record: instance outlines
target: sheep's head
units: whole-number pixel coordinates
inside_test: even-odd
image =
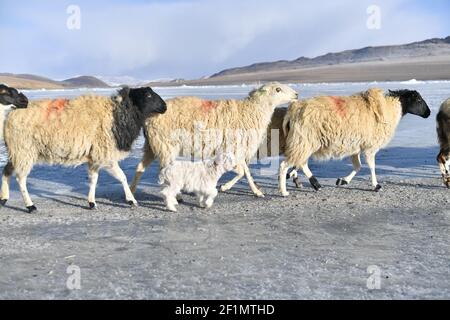
[[[250,92],[249,96],[255,98],[259,98],[268,97],[272,102],[274,107],[295,101],[298,99],[298,93],[293,89],[287,85],[282,84],[280,83],[274,82],[272,83],[266,84],[257,89]]]
[[[26,96],[22,93],[20,93],[14,88],[12,88],[2,84],[0,84],[0,104],[5,105],[12,105],[14,109],[15,108],[27,108],[28,104],[28,100]]]
[[[165,101],[156,93],[149,87],[131,88],[125,87],[119,91],[119,98],[126,104],[131,104],[139,109],[145,117],[147,117],[154,113],[162,114],[166,112],[167,108]]]
[[[214,160],[214,164],[217,166],[221,166],[225,171],[230,171],[235,169],[236,167],[236,160],[233,154],[234,153],[221,153],[216,156]]]
[[[389,90],[389,96],[397,97],[400,101],[402,106],[403,115],[408,113],[419,116],[423,118],[427,118],[430,116],[431,112],[427,104],[420,94],[420,93],[414,90],[410,90],[404,89],[406,90],[401,90],[393,91]]]

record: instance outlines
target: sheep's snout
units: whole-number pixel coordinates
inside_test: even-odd
[[[427,105],[427,110],[426,110],[424,115],[421,117],[426,118],[430,117],[431,113],[431,111],[428,107]]]
[[[27,108],[29,102],[27,97],[22,93],[20,93],[18,97],[14,106],[18,108]]]
[[[163,114],[167,111],[167,106],[164,100],[162,99],[155,104],[157,105],[155,109],[154,108],[154,113]]]

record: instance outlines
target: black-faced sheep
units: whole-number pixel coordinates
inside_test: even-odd
[[[219,152],[233,152],[238,163],[236,171],[237,176],[221,188],[222,192],[228,190],[245,174],[252,191],[259,197],[264,196],[254,182],[247,164],[255,155],[259,146],[265,135],[275,107],[295,100],[299,97],[295,90],[286,85],[275,83],[269,83],[251,92],[245,100],[223,100],[209,101],[193,97],[183,97],[167,100],[168,110],[165,114],[150,118],[146,121],[145,130],[147,139],[144,149],[144,156],[137,168],[131,188],[134,192],[139,181],[147,166],[155,159],[159,158],[161,169],[173,161],[182,151],[186,155],[200,155],[203,159],[214,155]]]
[[[394,135],[400,119],[408,113],[426,118],[430,116],[430,109],[419,93],[415,91],[406,90],[392,91],[385,95],[381,89],[371,89],[365,92],[348,97],[337,97],[327,96],[314,98],[292,103],[289,107],[283,126],[287,134],[286,160],[281,163],[279,174],[279,188],[283,196],[289,195],[286,189],[286,172],[290,166],[301,168],[316,191],[322,187],[308,168],[308,160],[311,156],[324,160],[333,158],[338,159],[351,155],[354,169],[348,176],[337,180],[337,185],[347,185],[361,168],[360,154],[364,152],[366,160],[371,171],[372,183],[375,190],[379,191],[382,187],[378,184],[375,172],[375,156],[379,149],[387,145]]]
[[[2,84],[0,84],[0,139],[3,140],[3,134],[4,122],[8,115],[10,111],[16,108],[26,108],[28,105],[28,100],[26,96],[22,93],[18,92],[15,88],[12,88]]]
[[[128,155],[133,142],[138,136],[146,118],[155,113],[164,113],[166,109],[165,102],[149,87],[133,89],[124,88],[119,91],[117,96],[110,97],[90,96],[82,96],[72,100],[44,100],[32,102],[28,108],[11,113],[5,125],[5,141],[9,155],[9,161],[3,172],[1,201],[4,205],[9,197],[9,181],[14,170],[26,207],[30,213],[36,210],[28,193],[26,185],[26,179],[35,163],[60,164],[74,166],[87,163],[89,171],[90,187],[88,199],[90,208],[95,208],[95,190],[97,182],[99,169],[106,168],[108,172],[122,183],[125,193],[127,202],[131,205],[138,205],[129,188],[126,177],[117,163]]]
[[[444,184],[450,189],[450,170],[449,166],[450,162],[450,99],[447,99],[441,106],[438,114],[437,115],[437,131],[438,139],[440,146],[440,151],[437,157],[438,162],[442,176]]]

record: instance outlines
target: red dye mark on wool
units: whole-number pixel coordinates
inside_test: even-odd
[[[344,99],[340,97],[331,96],[330,98],[333,102],[336,113],[341,117],[345,117],[345,116],[347,112],[346,103],[345,99]]]
[[[49,102],[49,103],[46,110],[46,118],[48,119],[51,115],[52,114],[58,114],[62,112],[69,101],[68,99],[57,99]]]
[[[216,108],[218,104],[215,101],[203,100],[201,106],[202,110],[205,112],[207,112],[211,110]]]

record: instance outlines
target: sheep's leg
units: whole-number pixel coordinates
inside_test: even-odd
[[[10,187],[9,189],[10,183],[10,179],[14,171],[14,168],[11,162],[8,162],[3,171],[2,180],[1,192],[1,196],[0,205],[4,206],[9,199],[10,195]]]
[[[166,186],[161,192],[161,193],[165,198],[165,202],[167,209],[173,212],[177,212],[176,205],[178,205],[178,203],[176,197],[180,190],[175,190],[173,186]]]
[[[255,182],[254,181],[249,168],[245,161],[242,164],[246,178],[252,191],[257,197],[259,197],[263,198],[264,196],[264,195],[261,190],[257,187]]]
[[[88,168],[89,180],[89,188],[88,201],[90,209],[95,209],[97,208],[95,196],[97,183],[99,174],[99,168],[90,164]]]
[[[177,206],[178,204],[178,203],[175,197],[167,196],[166,199],[166,205],[167,209],[173,212],[177,212],[176,204]]]
[[[111,166],[107,168],[108,172],[119,181],[121,182],[125,193],[126,200],[129,205],[136,206],[138,205],[129,187],[126,176],[116,161]]]
[[[308,178],[311,185],[316,191],[319,191],[322,187],[315,176],[314,176],[310,170],[308,165],[307,162],[306,163],[300,166],[302,170],[306,176]]]
[[[285,178],[292,178],[294,183],[296,186],[296,188],[302,188],[303,186],[298,175],[298,173],[295,167],[291,169],[291,171],[287,173],[287,177]]]
[[[279,172],[279,190],[283,197],[285,197],[289,196],[289,193],[286,188],[286,180],[287,174],[289,167],[289,163],[288,165],[287,161],[283,161],[280,165]]]
[[[225,184],[220,187],[220,191],[224,192],[229,190],[245,175],[245,171],[243,166],[240,164],[238,164],[235,170],[235,171],[237,174],[234,178]]]
[[[372,152],[366,152],[365,157],[366,155],[366,161],[369,167],[371,172],[372,186],[374,187],[374,191],[377,192],[379,192],[382,188],[380,184],[378,184],[375,168],[375,157],[376,153]]]
[[[216,198],[218,191],[214,189],[211,193],[208,194],[204,204],[205,204],[206,208],[211,208],[214,202],[215,196]]]
[[[131,185],[131,189],[132,193],[135,193],[139,182],[147,167],[153,162],[154,158],[155,158],[153,153],[148,145],[148,143],[146,140],[146,145],[144,148],[144,153],[143,157],[141,161],[138,165],[135,172],[135,176],[134,177]]]
[[[206,206],[204,202],[205,198],[204,200],[205,196],[202,194],[198,194],[197,198],[198,196],[199,206],[202,208],[206,208],[204,207]]]
[[[444,151],[446,150],[441,149],[439,155],[438,153],[437,159],[440,169],[442,176],[443,181],[447,188],[450,188],[450,181],[449,164],[450,156],[449,152]]]
[[[26,184],[27,179],[27,175],[17,174],[16,179],[19,185],[20,191],[21,191],[24,202],[29,213],[32,213],[38,209],[34,206],[32,201],[29,195]]]
[[[361,167],[360,154],[357,154],[352,156],[353,171],[347,176],[343,178],[339,178],[336,183],[337,187],[338,186],[348,185],[359,171],[360,171]]]

